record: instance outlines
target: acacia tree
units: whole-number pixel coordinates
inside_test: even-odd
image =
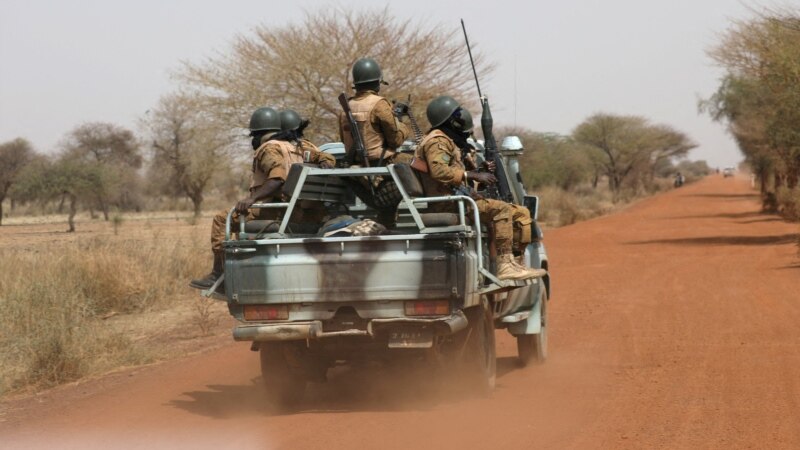
[[[132,191],[136,189],[138,178],[137,171],[142,165],[142,157],[139,144],[132,131],[114,124],[101,122],[94,122],[80,125],[68,133],[62,145],[64,152],[64,158],[72,160],[79,164],[97,166],[96,170],[103,171],[105,183],[97,188],[93,193],[97,205],[103,213],[105,220],[109,220],[109,204],[114,203],[120,206],[127,206],[131,204]]]
[[[776,189],[784,185],[791,189],[796,187],[800,178],[800,118],[800,20],[800,8],[775,11],[767,11],[750,20],[736,22],[709,54],[727,72],[717,92],[701,103],[701,109],[706,111],[716,120],[726,123],[729,132],[733,135],[746,159],[761,181],[761,191],[766,201],[769,196],[768,179],[772,178]]]
[[[168,180],[167,184],[173,191],[180,192],[192,201],[195,218],[200,215],[205,193],[215,175],[226,171],[230,164],[229,147],[230,138],[228,133],[220,131],[213,118],[198,106],[196,99],[183,94],[177,93],[162,97],[156,107],[150,110],[141,122],[150,141],[149,145],[152,155],[151,166],[157,166]]]
[[[179,76],[197,94],[201,108],[229,127],[244,126],[253,110],[263,106],[294,109],[312,121],[307,133],[310,138],[338,140],[337,114],[341,111],[336,99],[340,92],[348,92],[352,84],[350,68],[361,57],[373,57],[380,63],[385,79],[391,83],[380,93],[390,99],[404,100],[412,96],[415,116],[423,123],[425,106],[435,96],[447,94],[468,105],[476,105],[472,73],[465,47],[455,23],[450,27],[397,19],[387,9],[370,11],[338,9],[326,9],[315,13],[306,13],[303,21],[279,27],[261,25],[250,34],[239,36],[229,51],[198,64],[186,64]],[[481,54],[476,53],[476,65],[480,74],[487,75],[492,68]]]
[[[594,163],[608,177],[609,187],[615,195],[619,193],[624,183],[635,184],[636,177],[641,177],[642,172],[651,172],[660,159],[685,156],[696,145],[684,134],[664,125],[651,125],[647,119],[637,116],[627,116],[599,113],[590,117],[576,127],[571,135],[575,140],[594,149],[590,154]]]
[[[14,187],[14,194],[24,199],[46,202],[60,198],[64,198],[68,201],[69,211],[68,221],[69,227],[68,232],[75,232],[74,220],[79,202],[88,203],[96,200],[96,192],[103,189],[109,182],[111,175],[97,165],[84,163],[63,155],[55,161],[43,158],[37,158],[25,167],[21,174],[18,182]]]
[[[16,139],[0,144],[0,224],[2,224],[3,214],[3,203],[15,183],[20,178],[20,173],[27,164],[31,161],[35,154],[30,143],[21,137]]]

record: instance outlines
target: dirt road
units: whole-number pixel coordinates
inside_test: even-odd
[[[398,374],[338,369],[327,384],[316,386],[299,412],[275,415],[260,401],[258,359],[245,344],[233,344],[208,353],[58,389],[29,400],[7,403],[0,419],[0,446],[15,448],[327,448],[800,448],[800,265],[795,244],[798,227],[758,213],[758,202],[745,180],[713,178],[643,201],[620,213],[548,232],[546,238],[555,282],[550,312],[550,360],[544,365],[521,369],[514,364],[515,345],[507,333],[498,333],[498,388],[490,398],[461,398],[445,394],[433,399],[417,396],[414,384]]]

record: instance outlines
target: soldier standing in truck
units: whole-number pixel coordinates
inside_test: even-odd
[[[456,100],[448,96],[440,96],[431,101],[426,110],[427,117],[432,127],[417,149],[416,157],[427,163],[428,172],[422,174],[423,185],[427,196],[443,196],[452,195],[454,189],[460,185],[470,186],[471,181],[486,185],[494,184],[497,180],[491,173],[475,170],[467,171],[461,159],[461,148],[467,145],[466,140],[469,134],[465,129],[465,122],[462,116],[462,108]],[[524,267],[515,261],[512,251],[513,231],[512,221],[513,209],[508,203],[498,200],[479,198],[476,201],[481,220],[493,223],[495,230],[495,244],[498,253],[497,262],[497,278],[502,279],[522,279],[540,277],[547,273],[543,270]],[[444,203],[433,205],[435,209],[453,207]]]
[[[274,108],[258,108],[252,115],[249,126],[254,152],[251,183],[248,196],[237,203],[232,219],[232,225],[236,225],[241,214],[245,214],[248,220],[274,218],[275,210],[258,209],[251,211],[250,206],[257,202],[281,201],[281,188],[287,177],[291,164],[307,162],[319,164],[322,168],[333,168],[336,160],[332,155],[321,152],[314,146],[300,146],[292,140],[293,133],[282,131],[281,116]],[[189,286],[199,289],[210,289],[224,272],[224,261],[222,245],[225,235],[225,226],[228,210],[223,210],[216,214],[212,222],[211,237],[211,245],[214,258],[211,272],[203,278],[192,280]]]

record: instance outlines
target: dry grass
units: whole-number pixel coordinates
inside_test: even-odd
[[[133,342],[130,333],[124,333],[103,318],[118,314],[137,313],[167,308],[176,300],[184,301],[187,295],[186,280],[203,272],[209,259],[200,236],[188,236],[178,239],[163,239],[153,230],[151,239],[130,239],[125,236],[95,235],[79,240],[51,243],[47,242],[22,248],[6,247],[0,260],[0,394],[27,387],[39,388],[46,387],[124,366],[145,363],[156,357],[150,350]]]
[[[572,191],[568,191],[555,187],[545,187],[536,193],[540,199],[540,205],[539,220],[543,222],[550,227],[569,225],[577,222],[606,214],[614,210],[615,204],[609,191],[602,189],[591,189],[591,187],[581,187]]]

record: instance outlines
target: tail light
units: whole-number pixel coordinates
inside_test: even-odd
[[[244,320],[249,321],[278,320],[287,320],[289,317],[288,305],[244,305]]]
[[[405,301],[405,314],[408,316],[422,316],[445,315],[450,314],[450,305],[448,300],[434,300],[430,301]]]

